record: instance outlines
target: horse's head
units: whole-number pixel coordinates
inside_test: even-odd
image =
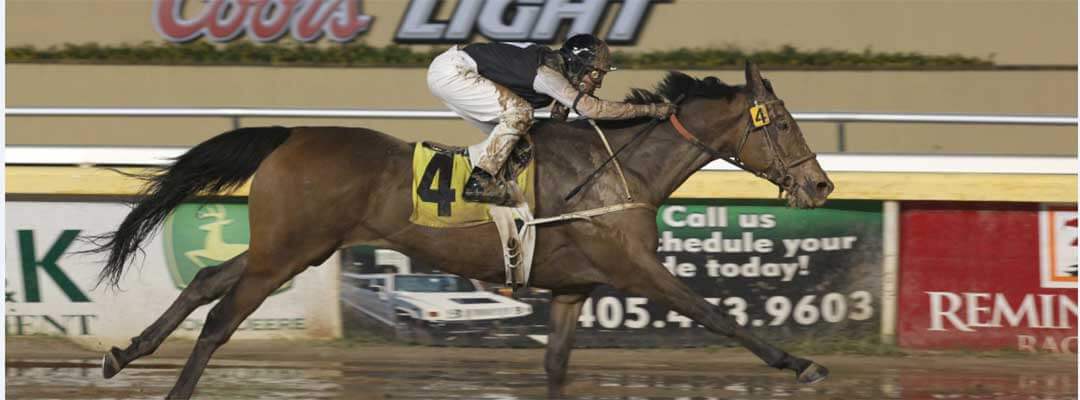
[[[762,78],[758,68],[748,60],[745,67],[746,85],[741,88],[732,88],[725,96],[715,96],[717,90],[709,87],[727,87],[714,78],[707,78],[696,85],[699,89],[690,93],[679,114],[692,117],[680,122],[678,118],[674,118],[676,129],[715,158],[724,159],[777,185],[786,196],[789,207],[810,208],[822,206],[835,187],[816,159],[816,155],[808,146],[798,125],[774,91],[769,81]],[[693,94],[714,94],[701,96]]]

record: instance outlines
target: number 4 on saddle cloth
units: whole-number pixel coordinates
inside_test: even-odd
[[[534,182],[535,174],[535,163],[531,156],[531,143],[527,138],[518,141],[509,158],[498,174],[503,180],[515,182],[521,200],[518,207],[502,207],[483,203],[467,202],[461,197],[472,168],[466,148],[457,148],[429,142],[417,142],[414,148],[413,163],[412,200],[413,210],[409,221],[415,224],[436,228],[460,228],[494,222],[499,229],[507,275],[507,285],[514,287],[527,285],[535,237],[532,229],[522,229],[525,222],[532,220],[532,209],[535,202]]]
[[[413,159],[413,210],[410,221],[415,224],[438,228],[449,228],[473,226],[493,221],[488,210],[494,206],[483,203],[467,202],[462,199],[464,187],[472,168],[466,148],[452,147],[430,142],[419,142],[415,145]],[[530,212],[534,201],[533,186],[535,165],[531,156],[531,145],[528,140],[519,140],[506,163],[499,173],[504,180],[509,180],[516,175],[515,181],[524,201],[530,205]]]

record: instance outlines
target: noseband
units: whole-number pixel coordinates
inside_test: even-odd
[[[781,197],[785,190],[791,193],[796,183],[795,178],[791,175],[790,170],[810,160],[816,159],[816,153],[811,152],[794,160],[785,160],[783,152],[777,138],[780,132],[771,128],[772,113],[768,106],[775,104],[783,106],[783,100],[774,100],[763,102],[755,101],[750,110],[750,119],[735,151],[731,154],[726,154],[710,147],[702,142],[684,126],[675,113],[671,116],[670,120],[678,134],[706,153],[710,155],[711,160],[721,159],[746,171],[772,182],[779,188]],[[770,167],[778,163],[780,168],[767,168],[765,172],[755,171],[749,168],[740,157],[742,151],[750,135],[760,128],[764,133],[767,145],[771,154]],[[779,176],[767,173],[769,171],[777,171]]]

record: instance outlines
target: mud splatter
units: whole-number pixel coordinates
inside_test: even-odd
[[[568,398],[596,400],[615,399],[707,400],[712,399],[1006,399],[1073,399],[1077,398],[1076,357],[1012,357],[990,358],[949,355],[874,357],[841,355],[814,357],[833,371],[830,379],[816,386],[796,385],[792,375],[765,367],[743,351],[690,349],[606,350],[577,350],[570,371],[572,382],[567,389]],[[242,342],[226,347],[212,363],[199,383],[195,398],[218,399],[543,399],[546,391],[542,349],[461,349],[390,345],[347,346],[339,343],[250,345]],[[191,344],[167,346],[159,352],[164,358],[153,357],[138,361],[111,380],[102,379],[96,352],[69,349],[21,348],[9,341],[6,380],[8,399],[140,399],[161,398],[171,388]]]
[[[576,377],[568,390],[574,399],[765,399],[788,398],[813,399],[905,399],[909,398],[990,399],[1076,399],[1076,375],[1058,374],[936,372],[923,370],[837,371],[831,380],[819,386],[797,386],[785,375],[769,373],[765,370],[739,372],[726,369],[687,371],[675,369],[663,371],[627,370],[614,365],[608,370],[575,371]],[[545,379],[542,370],[528,365],[508,365],[462,362],[457,365],[428,366],[420,365],[389,365],[381,363],[338,363],[327,365],[301,365],[286,363],[270,366],[232,366],[211,368],[199,383],[198,398],[262,399],[291,398],[328,399],[344,398],[355,399],[526,399],[543,398]],[[96,365],[83,361],[37,367],[32,361],[11,366],[6,371],[8,398],[61,398],[68,399],[159,398],[170,389],[181,361],[175,359],[175,365],[149,365],[131,368],[112,380],[103,380]]]

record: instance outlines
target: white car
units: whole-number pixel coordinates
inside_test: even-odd
[[[400,323],[421,322],[432,327],[457,327],[476,326],[475,322],[492,322],[498,320],[527,316],[532,313],[532,305],[503,296],[480,290],[469,280],[455,275],[443,274],[357,274],[345,273],[344,277],[348,293],[342,292],[343,301],[354,308],[389,325],[395,326]]]

